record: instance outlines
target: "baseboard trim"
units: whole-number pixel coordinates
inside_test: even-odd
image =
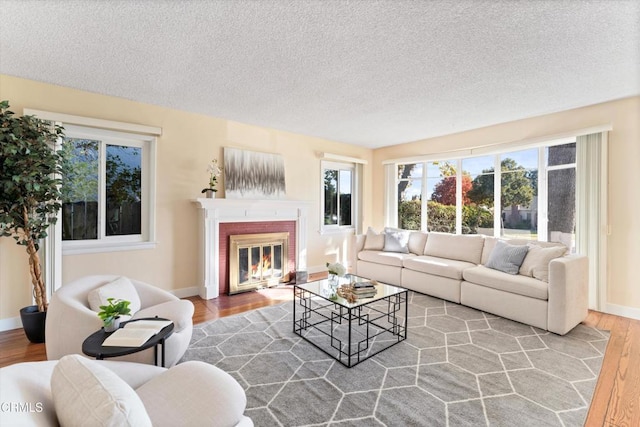
[[[9,330],[18,329],[22,328],[22,323],[20,318],[19,316],[17,317],[2,319],[0,319],[0,332],[9,331]]]
[[[175,290],[170,291],[172,294],[179,298],[185,298],[199,295],[199,287],[195,286],[193,287],[183,288]]]
[[[630,318],[640,320],[640,308],[619,305],[615,304],[607,303],[606,306],[606,313]]]

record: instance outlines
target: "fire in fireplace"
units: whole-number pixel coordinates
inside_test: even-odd
[[[281,282],[289,282],[289,274],[287,267],[289,232],[271,233],[236,235],[230,236],[229,255],[229,294],[233,294],[276,285]]]

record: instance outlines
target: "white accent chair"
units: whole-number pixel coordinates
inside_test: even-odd
[[[102,321],[89,306],[88,296],[91,291],[113,281],[119,277],[115,275],[96,275],[84,277],[64,285],[53,294],[48,308],[45,332],[46,353],[49,360],[57,360],[68,354],[82,354],[82,343],[90,335],[102,327]],[[140,310],[133,314],[132,319],[156,316],[173,320],[175,330],[165,343],[165,363],[168,368],[175,365],[184,354],[190,342],[193,328],[192,318],[194,311],[193,304],[189,301],[180,299],[166,291],[137,280],[129,279],[135,288],[141,303]],[[112,359],[151,364],[154,364],[154,350],[152,348],[130,355],[118,357]]]
[[[154,426],[219,426],[252,427],[253,421],[244,415],[247,400],[244,390],[233,377],[212,365],[197,361],[184,362],[170,369],[136,363],[107,360],[102,361],[87,360],[92,364],[97,364],[107,368],[125,382],[140,398],[145,410]],[[0,416],[0,426],[59,426],[58,416],[52,393],[51,378],[58,361],[17,363],[0,369],[0,400],[3,406]],[[84,390],[85,384],[80,381],[74,391],[86,394],[87,400],[96,396],[89,393],[94,389]],[[94,412],[74,414],[85,421],[80,424],[87,424]],[[55,399],[64,397],[56,393]],[[125,405],[130,402],[121,402]]]

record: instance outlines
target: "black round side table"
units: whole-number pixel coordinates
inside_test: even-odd
[[[171,323],[165,327],[140,346],[134,347],[104,346],[102,345],[106,338],[110,336],[113,332],[105,332],[103,327],[85,339],[82,345],[82,350],[84,354],[94,357],[98,360],[132,354],[149,348],[154,347],[154,356],[155,364],[158,365],[158,345],[161,346],[161,366],[165,368],[165,341],[173,332],[175,324]],[[123,322],[121,327],[128,323],[134,322],[140,320],[170,320],[167,319],[155,317],[153,318],[142,318]]]

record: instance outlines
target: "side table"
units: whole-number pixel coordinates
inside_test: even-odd
[[[132,354],[154,347],[154,360],[156,365],[158,365],[158,345],[161,345],[161,366],[165,368],[165,341],[173,332],[175,324],[171,323],[165,327],[140,346],[134,347],[102,346],[104,340],[114,332],[105,332],[103,328],[95,332],[85,339],[82,345],[82,349],[83,353],[89,356],[94,357],[98,360]],[[153,318],[142,318],[123,322],[121,327],[127,323],[134,322],[140,320],[170,320],[167,319],[155,317]]]

